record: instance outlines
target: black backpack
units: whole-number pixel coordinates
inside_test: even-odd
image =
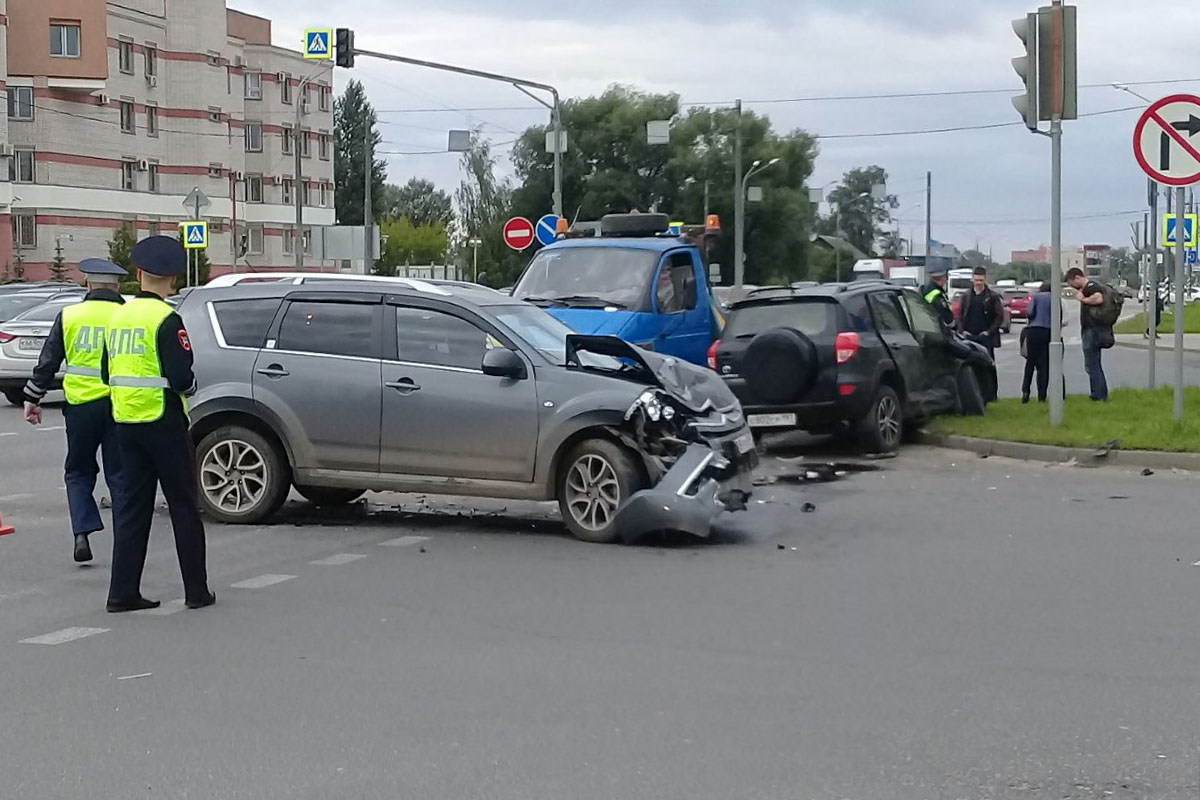
[[[1103,302],[1099,305],[1091,307],[1093,321],[1100,325],[1111,326],[1115,325],[1119,319],[1126,299],[1123,294],[1107,284],[1098,284],[1103,294]]]

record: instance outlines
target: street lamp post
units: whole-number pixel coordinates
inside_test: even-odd
[[[483,243],[481,239],[477,237],[473,237],[468,240],[468,245],[473,248],[473,258],[474,282],[478,283],[479,274],[478,269],[478,249]]]
[[[735,296],[740,296],[743,290],[745,257],[744,249],[745,227],[745,204],[750,179],[780,162],[781,158],[774,158],[765,164],[760,160],[755,160],[741,181],[735,207]]]
[[[294,168],[295,174],[293,186],[295,213],[295,229],[293,235],[293,243],[296,271],[303,271],[305,243],[303,233],[303,196],[301,190],[303,183],[303,173],[301,140],[301,132],[304,100],[308,86],[317,78],[326,72],[330,71],[334,68],[330,65],[321,68],[301,80],[298,86],[296,95],[293,99],[295,107],[295,122],[293,146],[294,150]]]

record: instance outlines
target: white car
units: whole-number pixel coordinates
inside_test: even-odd
[[[38,360],[43,345],[50,332],[56,318],[64,307],[80,302],[85,297],[81,291],[56,296],[0,324],[0,392],[13,405],[23,405],[23,388],[31,377]],[[60,368],[52,388],[60,389],[63,373]]]

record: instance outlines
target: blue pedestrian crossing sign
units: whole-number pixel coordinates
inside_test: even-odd
[[[549,214],[542,217],[535,226],[535,234],[538,242],[544,246],[551,244],[556,240],[558,223],[560,218],[557,215]]]
[[[334,33],[332,29],[320,28],[306,29],[304,39],[304,58],[312,60],[331,60],[334,56],[334,49],[332,45]]]
[[[1177,218],[1175,214],[1163,215],[1162,234],[1162,243],[1164,247],[1174,247],[1176,243],[1176,236]],[[1197,214],[1186,214],[1185,219],[1185,248],[1196,248],[1198,244],[1197,237]]]
[[[685,223],[681,221],[671,221],[668,230],[670,235],[677,236],[682,235]]]
[[[209,244],[208,225],[207,221],[187,221],[182,224],[182,238],[186,249],[207,249]]]

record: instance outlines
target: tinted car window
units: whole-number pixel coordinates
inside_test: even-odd
[[[489,335],[473,324],[453,315],[426,309],[399,306],[396,310],[398,355],[399,361],[476,370],[481,370],[484,355],[489,345]]]
[[[231,346],[255,348],[262,348],[268,331],[280,303],[278,299],[254,299],[225,301],[214,303],[214,310],[226,343]]]
[[[890,293],[871,294],[869,301],[878,329],[882,332],[908,332],[908,324],[903,312],[898,304],[896,296]]]
[[[793,328],[810,337],[820,336],[832,332],[835,327],[835,304],[823,301],[794,302],[773,302],[740,306],[734,310],[729,319],[723,336],[730,339],[750,337],[767,330],[780,327]]]
[[[871,332],[871,321],[869,312],[867,308],[866,299],[864,295],[853,295],[845,298],[843,305],[848,317],[850,330],[862,333]]]
[[[303,352],[371,358],[378,358],[375,348],[376,314],[379,307],[374,305],[325,302],[292,302],[282,320],[276,349]]]
[[[690,255],[682,253],[672,255],[660,273],[656,288],[657,309],[663,313],[671,313],[695,308],[697,300],[695,273]]]

